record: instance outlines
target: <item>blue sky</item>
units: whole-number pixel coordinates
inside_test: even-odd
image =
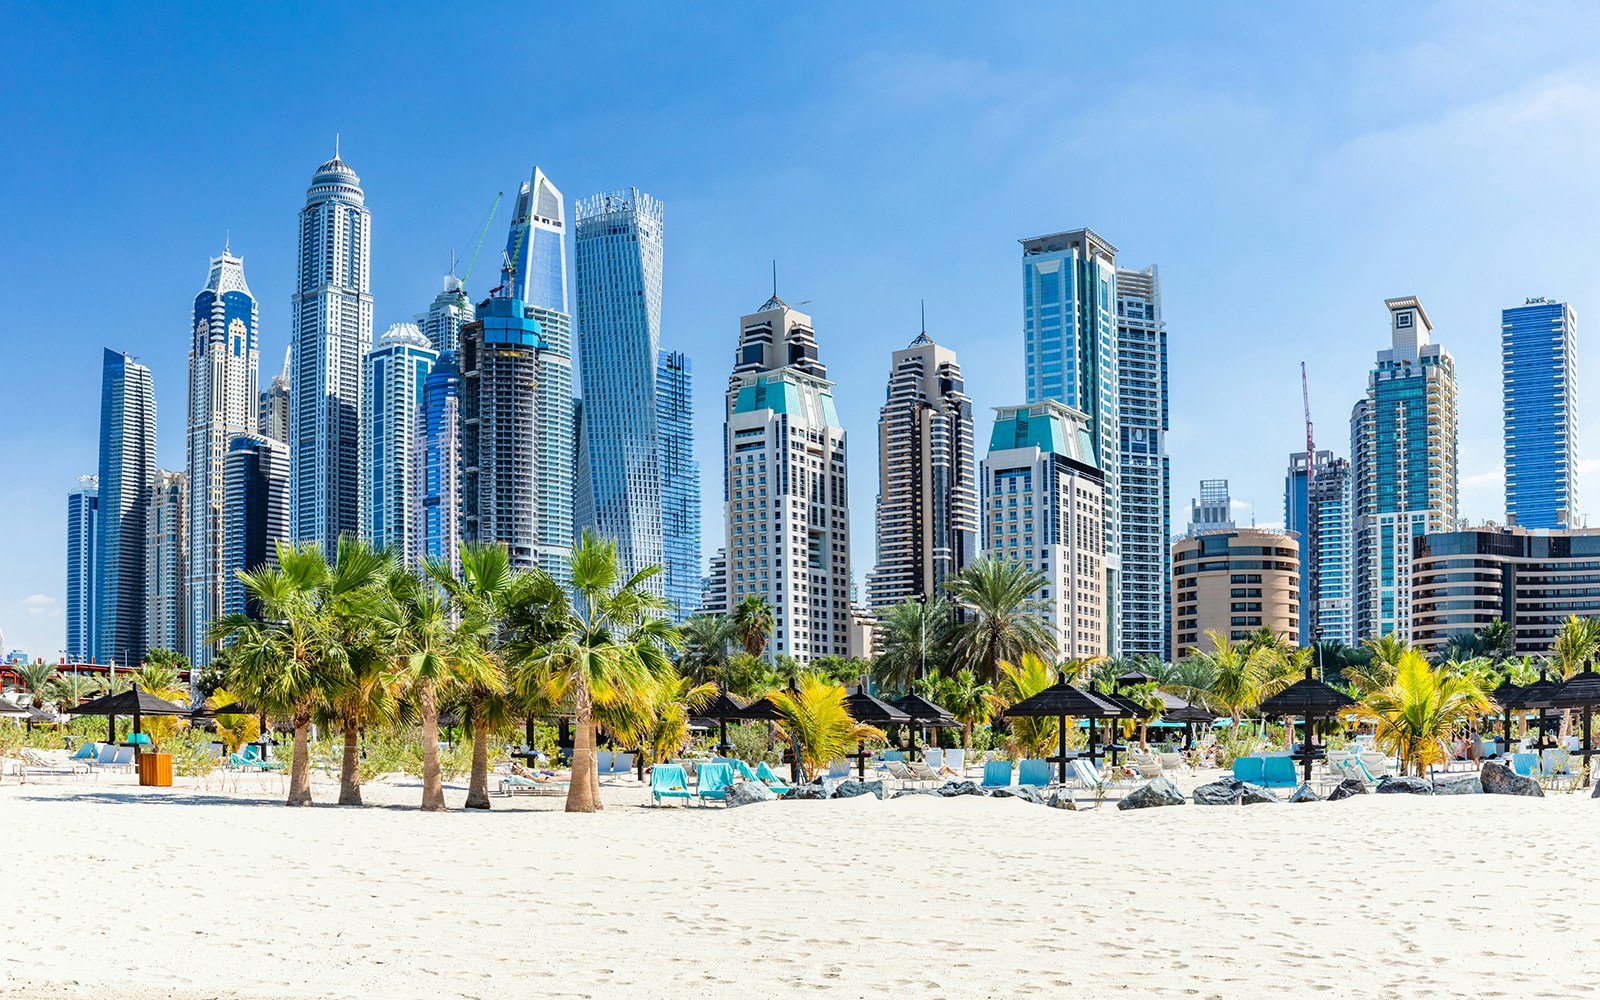
[[[1155,3],[1099,8],[1081,4],[527,5],[385,4],[382,14],[327,4],[9,7],[0,58],[7,135],[0,147],[0,341],[9,399],[0,421],[0,625],[10,646],[53,658],[64,644],[64,493],[95,466],[100,352],[106,345],[139,355],[156,373],[162,466],[181,469],[188,311],[227,232],[261,303],[263,372],[275,369],[287,344],[296,218],[311,173],[340,133],[374,215],[373,288],[377,331],[424,309],[499,190],[512,192],[537,161],[569,197],[636,185],[667,205],[663,343],[694,358],[708,553],[720,536],[720,398],[742,315],[765,300],[775,257],[783,296],[809,304],[851,442],[852,527],[858,578],[872,563],[875,426],[890,354],[916,336],[919,299],[927,299],[929,334],[958,351],[986,438],[989,407],[1022,401],[1018,238],[1087,224],[1119,247],[1122,263],[1161,266],[1171,347],[1173,523],[1180,530],[1200,477],[1229,477],[1241,518],[1280,523],[1285,459],[1301,443],[1299,361],[1308,360],[1318,443],[1348,454],[1348,413],[1388,332],[1384,297],[1418,294],[1461,373],[1463,515],[1475,520],[1502,517],[1498,309],[1537,294],[1568,298],[1579,311],[1580,385],[1593,384],[1595,363],[1581,345],[1600,276],[1595,178],[1600,176],[1600,68],[1592,54],[1599,15],[1591,5]],[[1600,458],[1584,461],[1579,510],[1600,512]],[[1582,440],[1600,441],[1600,415],[1581,407]],[[494,263],[486,252],[471,291],[484,292]],[[487,245],[503,243],[502,215]]]

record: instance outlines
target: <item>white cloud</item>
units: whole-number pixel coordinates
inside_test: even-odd
[[[59,613],[56,607],[58,601],[54,598],[44,594],[35,594],[23,599],[20,603],[27,614],[33,616],[54,616]]]

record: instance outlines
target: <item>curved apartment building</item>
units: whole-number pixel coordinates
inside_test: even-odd
[[[1173,655],[1178,658],[1205,644],[1205,632],[1212,630],[1237,641],[1263,626],[1297,644],[1300,623],[1298,537],[1293,533],[1254,527],[1204,531],[1179,538],[1172,547],[1173,601]]]

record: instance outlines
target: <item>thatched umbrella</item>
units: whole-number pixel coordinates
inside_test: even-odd
[[[1509,756],[1512,739],[1511,724],[1511,710],[1522,707],[1524,689],[1508,680],[1495,689],[1491,695],[1492,700],[1502,708],[1503,723],[1505,738],[1505,753]]]
[[[188,715],[191,711],[185,707],[157,697],[140,689],[136,682],[128,691],[104,696],[76,706],[73,710],[73,715],[104,715],[108,717],[108,743],[115,743],[115,717],[132,715],[134,721],[133,735],[140,735],[141,717],[147,715]],[[134,745],[136,755],[143,752],[141,746],[136,739]]]
[[[1303,717],[1305,721],[1305,737],[1300,750],[1290,756],[1301,761],[1304,781],[1309,782],[1313,762],[1325,756],[1314,743],[1314,720],[1318,718],[1331,718],[1343,709],[1356,703],[1350,696],[1313,677],[1314,666],[1308,664],[1304,678],[1260,704],[1257,710],[1264,716],[1289,718],[1291,728],[1293,717]]]
[[[697,718],[711,720],[719,723],[720,742],[717,748],[722,756],[729,756],[732,748],[727,735],[727,721],[732,720],[740,720],[746,717],[742,714],[746,708],[719,687],[716,697],[703,709],[692,714]]]
[[[878,699],[858,685],[853,692],[846,696],[843,703],[846,710],[857,723],[881,728],[890,724],[909,724],[912,716],[895,705]],[[857,754],[851,755],[858,760],[858,777],[864,778],[864,762],[871,755],[865,750],[864,741],[859,741]]]
[[[1600,674],[1595,673],[1591,666],[1586,665],[1585,669],[1560,686],[1550,698],[1554,706],[1565,709],[1580,707],[1583,711],[1583,731],[1581,756],[1584,760],[1584,787],[1588,787],[1592,779],[1590,764],[1592,756],[1598,752],[1592,743],[1591,719],[1593,707],[1600,704]]]
[[[947,710],[916,694],[912,693],[894,701],[893,705],[909,716],[907,753],[909,758],[915,755],[915,733],[918,728],[959,728],[960,724]]]
[[[1066,717],[1091,719],[1089,757],[1094,760],[1093,719],[1115,717],[1121,710],[1101,697],[1081,690],[1062,679],[1038,693],[1012,705],[1001,713],[1006,717],[1058,717],[1059,749],[1057,757],[1049,758],[1049,762],[1057,763],[1060,781],[1065,782],[1068,757],[1066,746]]]
[[[1194,742],[1194,729],[1196,725],[1209,725],[1220,716],[1192,703],[1183,703],[1178,706],[1166,709],[1163,714],[1163,718],[1168,721],[1183,723],[1186,728],[1186,749],[1192,749]]]

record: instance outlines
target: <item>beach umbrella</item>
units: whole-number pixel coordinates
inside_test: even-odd
[[[1588,787],[1592,777],[1590,767],[1591,758],[1596,752],[1592,743],[1591,720],[1593,707],[1600,705],[1600,674],[1595,673],[1591,666],[1586,666],[1584,670],[1560,686],[1550,698],[1554,706],[1565,709],[1581,708],[1583,713],[1583,730],[1581,755],[1584,760],[1584,787]]]
[[[0,698],[0,717],[30,718],[30,712],[28,708],[24,708],[5,698]]]
[[[132,715],[134,722],[133,735],[140,734],[141,717],[147,715],[188,715],[191,711],[185,707],[157,697],[144,691],[135,683],[128,691],[104,696],[76,706],[73,715],[103,715],[108,717],[108,743],[115,743],[114,726],[115,717]],[[137,741],[134,741],[136,753],[142,752]]]
[[[1511,710],[1522,707],[1522,701],[1524,689],[1507,680],[1494,690],[1491,695],[1492,700],[1503,708],[1504,731],[1506,748],[1505,752],[1509,755],[1512,738],[1511,725]]]
[[[1343,692],[1313,677],[1314,667],[1308,663],[1304,678],[1261,703],[1257,709],[1263,716],[1289,718],[1302,717],[1305,721],[1305,738],[1300,750],[1290,756],[1302,762],[1303,780],[1308,782],[1313,761],[1320,758],[1314,739],[1314,720],[1318,718],[1332,718],[1342,709],[1355,704],[1354,700]]]
[[[1001,713],[1006,717],[1057,717],[1060,742],[1058,756],[1049,760],[1057,764],[1061,781],[1065,783],[1068,758],[1066,746],[1066,717],[1090,719],[1089,757],[1094,760],[1093,719],[1115,717],[1121,710],[1100,697],[1072,686],[1063,678],[1040,692],[1010,706]]]
[[[914,756],[916,751],[915,736],[917,728],[959,728],[960,725],[947,710],[912,692],[891,703],[907,714],[911,724],[907,726],[908,738],[907,752],[909,757]]]
[[[720,727],[720,742],[717,748],[723,756],[728,756],[731,750],[727,735],[727,723],[730,719],[739,720],[745,717],[741,714],[746,708],[719,687],[716,697],[703,709],[695,713],[695,717],[717,721]]]
[[[1543,749],[1550,745],[1546,736],[1548,725],[1547,711],[1554,706],[1552,699],[1561,685],[1558,681],[1549,679],[1541,668],[1540,679],[1522,689],[1522,708],[1538,710],[1538,734],[1534,744],[1535,749]]]
[[[895,705],[881,700],[866,692],[863,687],[857,686],[844,700],[844,708],[856,722],[881,728],[890,724],[909,724],[912,716]],[[858,745],[858,752],[854,755],[858,762],[858,777],[864,777],[864,762],[869,755],[862,740]]]
[[[1182,702],[1179,706],[1167,708],[1162,715],[1165,720],[1184,724],[1186,728],[1186,749],[1193,748],[1195,725],[1209,725],[1218,719],[1218,715],[1192,703]]]
[[[1119,675],[1115,679],[1115,685],[1119,689],[1157,681],[1156,677],[1140,670],[1135,669]]]

